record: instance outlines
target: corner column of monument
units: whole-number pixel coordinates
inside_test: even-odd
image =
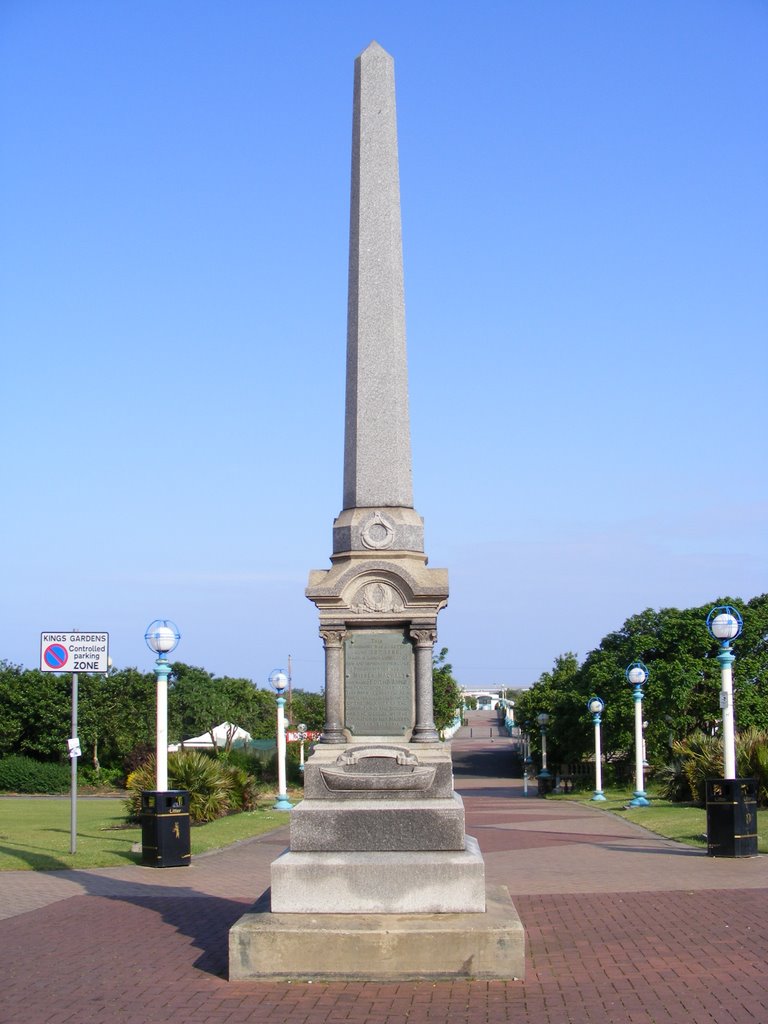
[[[323,738],[305,764],[304,799],[291,812],[290,849],[271,864],[271,911],[245,915],[230,931],[230,978],[246,979],[294,975],[319,978],[522,977],[524,960],[522,927],[505,889],[486,891],[484,864],[477,842],[465,834],[464,807],[454,789],[450,745],[439,740],[433,719],[432,658],[438,615],[448,598],[447,570],[426,568],[422,519],[413,508],[393,59],[373,42],[355,62],[343,508],[334,523],[331,569],[311,571],[306,595],[317,606],[325,652],[326,718]]]

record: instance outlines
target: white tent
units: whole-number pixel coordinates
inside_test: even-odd
[[[216,746],[220,748],[239,746],[249,743],[252,739],[251,733],[229,722],[223,722],[212,730]],[[199,736],[184,740],[180,743],[169,744],[168,752],[175,752],[182,749],[213,749],[214,744],[210,731]]]

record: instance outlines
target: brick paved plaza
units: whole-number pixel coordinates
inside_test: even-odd
[[[498,734],[490,714],[475,713],[472,739],[466,729],[454,741],[458,790],[465,800],[468,832],[477,838],[485,856],[488,882],[508,885],[527,932],[526,982],[294,983],[231,983],[227,981],[227,929],[269,885],[269,863],[287,844],[287,828],[194,860],[191,867],[161,870],[138,867],[81,871],[0,873],[1,1024],[237,1024],[241,1022],[289,1022],[296,1024],[461,1022],[539,1024],[740,1024],[768,1022],[768,870],[765,856],[748,860],[714,860],[587,806],[524,797],[521,781],[504,777],[511,742]]]

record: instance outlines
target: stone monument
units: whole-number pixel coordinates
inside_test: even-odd
[[[231,978],[310,977],[318,978],[523,977],[523,930],[506,889],[486,889],[484,863],[476,840],[465,835],[463,802],[454,790],[450,747],[438,738],[433,716],[432,658],[437,616],[448,600],[447,571],[427,567],[421,518],[413,507],[393,58],[374,41],[355,61],[343,508],[334,523],[331,569],[311,571],[306,595],[317,606],[325,652],[325,725],[321,742],[306,763],[304,799],[291,813],[290,848],[271,865],[271,905],[246,916],[230,931]]]

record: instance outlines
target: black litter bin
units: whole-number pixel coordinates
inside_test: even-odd
[[[544,776],[540,775],[537,777],[538,793],[538,797],[545,797],[553,791],[555,782],[555,780],[551,775]]]
[[[189,798],[189,792],[182,790],[170,791],[143,791],[141,816],[142,824],[142,860],[145,864],[157,867],[168,867],[189,866],[191,857]]]
[[[706,784],[706,798],[708,855],[718,857],[757,857],[757,784],[755,779],[707,779]]]

